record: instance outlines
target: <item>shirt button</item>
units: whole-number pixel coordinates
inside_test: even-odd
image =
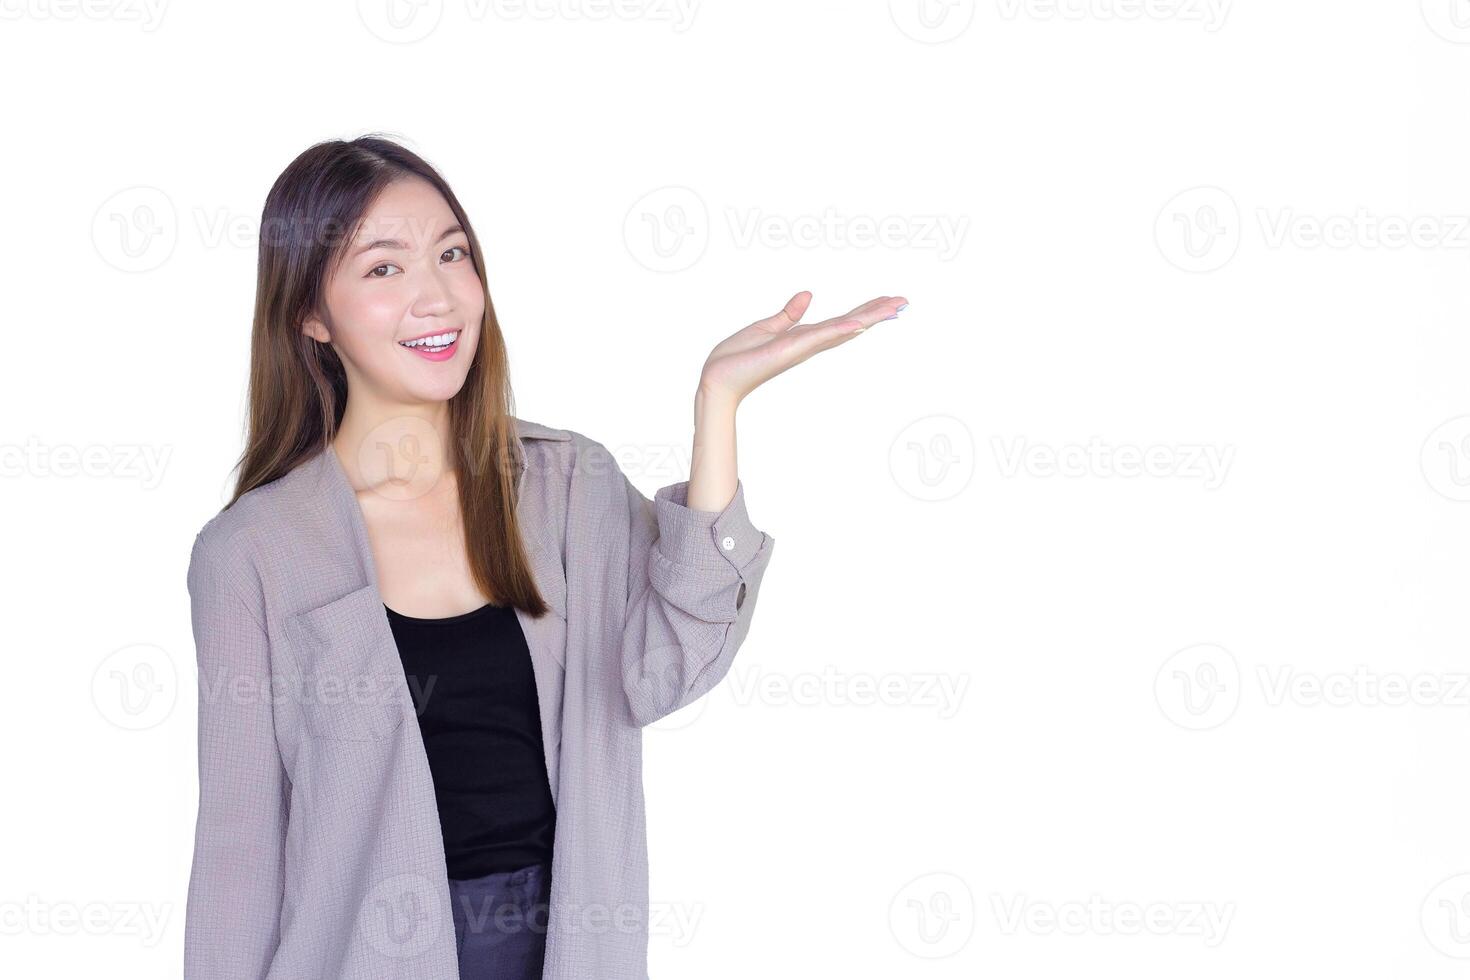
[[[721,543],[722,548],[727,551],[733,550],[735,546],[735,542],[732,536],[725,536]]]
[[[736,608],[739,610],[743,604],[744,599],[746,595],[746,584],[742,582],[737,594]]]

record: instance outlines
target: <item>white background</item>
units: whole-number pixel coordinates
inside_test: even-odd
[[[1470,950],[1466,616],[1470,457],[1467,314],[1470,1],[1031,0],[579,5],[178,3],[3,1],[0,62],[6,97],[3,398],[6,802],[0,810],[0,972],[9,977],[177,978],[196,802],[194,658],[184,574],[194,533],[225,501],[240,447],[259,208],[279,170],[313,141],[383,130],[439,165],[475,221],[511,354],[518,415],[602,440],[645,493],[687,475],[692,393],[702,358],[719,339],[811,288],[816,319],[884,293],[908,296],[909,311],[755,391],[740,410],[740,469],[752,518],[778,542],[751,633],[724,684],[646,735],[655,980],[765,977],[1463,976]],[[63,453],[95,454],[80,473]]]

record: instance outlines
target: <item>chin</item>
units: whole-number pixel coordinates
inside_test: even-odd
[[[454,396],[462,389],[465,377],[462,373],[452,379],[445,379],[440,383],[426,385],[421,383],[409,386],[408,394],[410,398],[416,401],[425,403],[434,402],[445,402]]]

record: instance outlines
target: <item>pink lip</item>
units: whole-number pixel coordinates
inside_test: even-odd
[[[441,351],[431,352],[421,347],[413,348],[401,348],[430,361],[444,361],[450,359],[457,351],[458,345],[463,336],[462,330],[452,343]]]

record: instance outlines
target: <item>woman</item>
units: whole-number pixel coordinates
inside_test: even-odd
[[[445,181],[417,155],[386,139],[368,137],[311,146],[281,174],[264,204],[252,349],[248,439],[233,500],[197,534],[187,575],[200,674],[199,809],[184,938],[187,980],[363,978],[645,980],[648,876],[641,776],[641,727],[700,697],[722,679],[747,631],[774,540],[750,523],[736,471],[735,419],[737,404],[759,384],[902,309],[902,298],[880,297],[840,318],[796,327],[811,294],[726,338],[707,358],[696,388],[692,475],[646,498],[627,481],[603,445],[579,433],[514,418],[503,338],[486,287],[482,254],[468,218]]]

